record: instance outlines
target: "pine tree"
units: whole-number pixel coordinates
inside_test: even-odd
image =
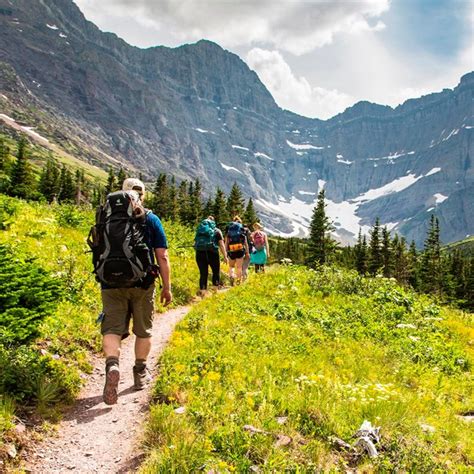
[[[252,198],[249,198],[246,209],[244,213],[243,220],[246,225],[252,228],[255,223],[259,222],[259,219],[255,210]]]
[[[310,234],[308,243],[307,264],[314,267],[318,264],[324,264],[328,262],[329,258],[335,247],[334,243],[329,234],[333,228],[328,217],[326,216],[325,207],[325,192],[323,188],[318,195],[317,203],[314,209],[310,225]]]
[[[113,167],[109,167],[107,182],[105,189],[105,194],[107,195],[117,190],[117,183],[115,174],[112,168]]]
[[[232,220],[234,216],[238,216],[242,217],[244,213],[245,203],[242,192],[239,186],[234,182],[227,200],[227,212]]]
[[[197,179],[194,184],[194,187],[190,182],[189,191],[189,224],[194,227],[201,220],[202,210],[202,188],[199,179]]]
[[[121,190],[124,180],[127,179],[127,175],[123,168],[121,167],[119,170],[118,175],[117,173],[116,184],[117,190]]]
[[[187,225],[189,221],[188,222],[189,214],[189,203],[188,184],[186,180],[185,180],[180,183],[178,190],[179,215],[179,219],[182,224]]]
[[[48,202],[52,202],[57,196],[59,192],[60,183],[59,182],[59,175],[60,173],[56,162],[49,158],[40,175],[39,188],[39,192],[45,197]]]
[[[206,202],[206,203],[203,208],[201,215],[201,219],[204,219],[212,215],[213,217],[213,201],[211,197],[209,197]]]
[[[26,199],[32,196],[34,189],[34,180],[27,156],[27,144],[26,139],[22,137],[18,143],[18,148],[16,160],[13,165],[11,172],[9,190],[9,195]]]
[[[355,265],[357,272],[364,275],[367,271],[367,257],[368,259],[367,250],[367,243],[365,235],[363,237],[361,229],[359,229],[358,239],[354,249],[355,253]]]
[[[420,288],[419,275],[419,270],[418,253],[415,242],[413,239],[409,248],[407,263],[407,276],[408,282],[413,288],[417,290]]]
[[[393,273],[393,266],[392,253],[390,233],[385,225],[382,229],[382,246],[381,251],[383,276],[387,278],[391,277]]]
[[[465,280],[465,284],[463,298],[465,302],[464,306],[470,311],[474,311],[474,258],[471,258],[470,261],[466,262]]]
[[[170,209],[168,179],[166,174],[160,173],[155,183],[152,193],[150,204],[151,208],[157,216],[161,219],[166,219],[170,218]]]
[[[76,195],[76,189],[71,171],[64,165],[63,165],[61,169],[60,178],[59,177],[60,187],[58,197],[58,202],[74,202]]]
[[[224,192],[218,187],[216,191],[213,208],[213,215],[218,226],[222,228],[226,226],[230,219],[230,217],[227,211],[226,202],[226,198]]]
[[[382,266],[382,259],[380,241],[380,221],[378,217],[377,217],[374,225],[370,232],[369,256],[368,261],[368,272],[373,276],[375,276]]]
[[[173,221],[178,221],[180,212],[179,204],[178,199],[178,192],[176,186],[176,181],[173,175],[169,184],[168,200],[169,206],[167,214],[169,219]]]
[[[421,264],[422,264],[420,273],[422,290],[426,292],[441,293],[441,284],[442,280],[441,273],[440,245],[439,232],[439,220],[432,214],[430,219],[430,223],[424,248]]]
[[[401,237],[401,239],[396,233],[392,242],[393,256],[393,275],[400,284],[405,285],[409,282],[409,269],[410,267],[409,256],[407,252],[406,242],[405,238]]]
[[[0,138],[0,173],[5,171],[7,166],[9,153],[9,149],[3,138]]]

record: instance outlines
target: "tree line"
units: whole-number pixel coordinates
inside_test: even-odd
[[[463,257],[459,251],[445,252],[441,248],[439,220],[435,215],[431,215],[429,227],[424,244],[423,250],[419,251],[413,240],[409,245],[405,238],[396,234],[392,236],[386,226],[382,227],[378,217],[370,230],[368,237],[359,231],[357,242],[353,247],[339,247],[331,236],[331,232],[334,228],[325,211],[325,193],[322,189],[318,195],[317,203],[313,211],[310,227],[310,235],[306,246],[303,250],[305,263],[309,266],[314,267],[323,264],[337,264],[357,270],[361,275],[379,276],[396,279],[401,285],[409,285],[418,291],[434,294],[446,301],[453,302],[466,309],[474,310],[474,258]]]
[[[84,204],[96,206],[104,202],[107,194],[121,189],[123,181],[129,176],[123,168],[115,170],[110,166],[105,184],[94,183],[87,179],[82,170],[71,171],[66,165],[59,165],[53,158],[49,158],[39,173],[35,173],[30,162],[26,138],[22,137],[18,140],[16,156],[12,157],[4,139],[0,138],[0,191],[11,196],[31,200],[45,200],[49,202]],[[251,197],[246,201],[239,186],[234,182],[228,195],[220,188],[206,198],[199,178],[194,181],[183,180],[178,182],[175,177],[161,172],[147,195],[146,206],[152,210],[162,219],[176,221],[189,226],[195,226],[205,217],[213,215],[218,225],[224,226],[238,214],[245,224],[251,226],[259,220]]]

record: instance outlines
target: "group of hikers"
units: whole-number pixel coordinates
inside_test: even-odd
[[[105,381],[102,400],[108,405],[117,404],[120,375],[119,362],[122,340],[129,336],[130,321],[135,337],[135,364],[133,368],[133,385],[136,390],[142,390],[152,378],[146,363],[151,349],[152,326],[153,322],[156,278],[161,277],[161,287],[160,302],[166,307],[173,299],[171,287],[171,272],[166,235],[159,217],[144,207],[145,186],[140,179],[128,178],[123,181],[122,190],[108,194],[104,205],[97,209],[95,225],[91,229],[87,241],[91,249],[95,276],[101,287],[102,311],[99,316],[105,360]],[[229,266],[230,284],[242,282],[247,276],[249,265],[254,263],[256,272],[262,272],[269,256],[268,240],[259,223],[254,224],[253,231],[243,225],[239,216],[235,216],[232,222],[225,228],[225,236],[217,226],[214,217],[210,216],[200,223],[196,232],[194,245],[196,253],[196,260],[200,273],[200,292],[205,293],[208,285],[208,267],[212,269],[212,285],[221,289],[219,250]]]
[[[208,286],[209,266],[212,272],[212,284],[215,289],[222,288],[219,251],[229,267],[229,279],[231,285],[239,284],[247,278],[249,266],[254,264],[256,273],[263,272],[270,254],[267,236],[260,223],[254,223],[252,233],[248,227],[243,225],[240,217],[236,215],[231,223],[226,224],[225,237],[217,225],[213,216],[209,216],[200,223],[196,231],[194,245],[196,252],[196,260],[200,273],[199,290],[201,295],[205,296]]]

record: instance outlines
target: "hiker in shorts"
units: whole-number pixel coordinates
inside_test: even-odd
[[[249,257],[249,249],[247,241],[245,237],[244,230],[240,216],[235,216],[232,223],[228,227],[225,239],[225,245],[229,262],[229,275],[231,286],[235,283],[240,284],[242,280],[242,275],[243,261],[245,256]]]
[[[263,232],[263,226],[259,223],[255,223],[253,227],[254,230],[251,235],[251,238],[254,249],[250,257],[250,263],[255,265],[255,273],[265,272],[265,265],[270,256],[269,245],[267,236],[265,232]]]
[[[134,388],[141,391],[151,379],[146,363],[151,347],[152,326],[154,313],[155,288],[153,270],[145,276],[144,280],[132,287],[118,288],[109,288],[103,282],[101,292],[103,308],[101,330],[103,337],[103,349],[106,359],[106,374],[103,399],[107,405],[117,404],[118,394],[118,386],[120,377],[119,362],[121,340],[129,335],[129,321],[133,321],[133,332],[136,336],[135,343],[135,363],[133,370]],[[172,300],[170,266],[167,247],[167,239],[160,219],[149,210],[145,210],[142,205],[146,186],[139,180],[134,178],[127,178],[123,183],[122,189],[137,197],[136,207],[144,212],[145,240],[152,262],[157,262],[158,266],[153,268],[161,276],[162,284],[160,300],[166,307]]]
[[[228,263],[227,254],[224,243],[224,238],[221,230],[216,227],[214,216],[209,216],[198,225],[198,227],[196,231],[194,245],[196,252],[195,258],[200,272],[199,291],[201,296],[205,296],[207,291],[209,268],[210,266],[212,273],[212,284],[215,289],[221,288],[220,273],[220,266],[219,249],[226,263]]]

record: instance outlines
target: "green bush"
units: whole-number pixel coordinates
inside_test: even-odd
[[[23,346],[14,348],[0,345],[0,393],[5,394],[23,404],[29,404],[33,403],[43,408],[62,399],[70,399],[76,393],[81,380],[75,371],[71,371],[64,362],[47,353],[41,354],[35,347]]]
[[[18,203],[16,199],[0,196],[0,230],[5,230],[9,228],[14,219],[17,212],[18,207]]]
[[[55,307],[63,293],[61,281],[51,276],[31,259],[20,260],[6,245],[0,245],[0,343],[24,343],[38,336],[38,329],[41,322]]]

